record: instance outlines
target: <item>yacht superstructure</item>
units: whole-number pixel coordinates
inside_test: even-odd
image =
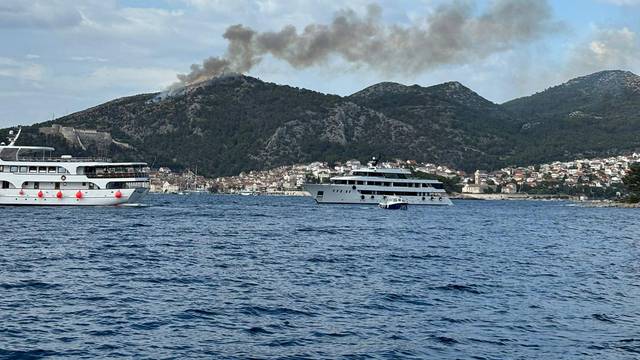
[[[386,168],[380,167],[374,162],[368,167],[352,170],[349,175],[332,177],[329,184],[305,184],[304,189],[319,203],[350,204],[367,204],[376,205],[392,196],[400,196],[410,204],[415,205],[453,205],[440,181],[414,178],[410,170],[402,168]]]
[[[91,158],[76,158],[66,155],[57,158],[49,157],[54,148],[34,146],[16,146],[15,142],[19,136],[20,132],[11,140],[9,145],[0,144],[0,205],[118,205],[138,202],[147,194],[149,186],[148,168],[146,164],[136,162],[114,163],[107,159]]]

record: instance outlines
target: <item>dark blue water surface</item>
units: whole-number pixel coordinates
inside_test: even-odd
[[[0,358],[64,357],[69,358],[340,358],[613,359],[640,358],[640,211],[629,209],[600,209],[575,207],[563,202],[458,202],[452,207],[410,207],[408,211],[385,211],[374,207],[317,205],[310,198],[157,195],[146,198],[149,208],[52,208],[2,207],[0,251]]]

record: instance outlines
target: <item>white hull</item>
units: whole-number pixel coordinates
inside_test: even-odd
[[[139,203],[143,197],[147,194],[148,189],[144,188],[136,189],[101,189],[81,190],[82,195],[80,198],[76,197],[77,191],[70,190],[62,193],[62,198],[57,198],[58,190],[42,190],[42,197],[38,197],[40,190],[36,189],[22,189],[22,196],[20,193],[21,189],[0,189],[0,205],[18,205],[41,206],[113,206],[117,205]],[[115,197],[119,190],[121,197]]]
[[[305,184],[304,188],[318,204],[352,204],[377,205],[384,200],[388,196],[378,195],[363,195],[356,189],[349,185],[319,184]],[[411,205],[428,205],[439,206],[454,205],[445,193],[442,193],[437,196],[414,196],[402,194],[402,199],[406,200]],[[322,191],[322,195],[317,194]],[[403,190],[407,189],[398,189],[398,191]]]

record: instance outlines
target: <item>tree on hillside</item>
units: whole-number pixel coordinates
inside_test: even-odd
[[[623,182],[629,193],[628,201],[633,202],[640,202],[640,163],[635,163],[630,165],[627,175],[623,178]]]

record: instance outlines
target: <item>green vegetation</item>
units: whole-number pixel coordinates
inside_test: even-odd
[[[268,83],[246,76],[228,76],[185,89],[183,93],[160,100],[155,98],[157,94],[143,94],[119,99],[49,122],[25,128],[20,143],[55,146],[61,153],[107,155],[116,160],[127,159],[145,161],[154,166],[169,166],[177,170],[197,167],[200,174],[210,176],[235,175],[243,171],[264,169],[288,164],[317,161],[335,162],[354,158],[367,159],[380,153],[386,158],[400,158],[437,163],[468,171],[480,168],[491,170],[510,164],[525,165],[550,161],[607,155],[636,149],[640,135],[640,78],[630,73],[613,71],[593,74],[531,96],[499,105],[492,103],[460,84],[454,82],[428,87],[380,83],[348,97],[342,97]],[[89,149],[85,151],[69,146],[62,137],[41,135],[37,129],[52,123],[107,132],[116,140],[132,145],[132,150],[113,145],[107,149]]]
[[[635,163],[630,166],[629,171],[623,179],[623,183],[628,191],[628,195],[626,198],[627,201],[633,203],[640,203],[640,163]]]
[[[639,147],[640,126],[640,77],[632,73],[623,71],[604,71],[575,79],[531,96],[513,100],[502,105],[523,122],[523,127],[518,137],[519,141],[517,151],[511,158],[515,164],[528,164],[606,155],[615,155],[623,151],[633,151]]]
[[[619,197],[617,196],[625,191],[621,188],[616,186],[606,187],[592,187],[584,185],[570,186],[563,184],[548,182],[544,182],[533,188],[523,184],[521,188],[521,191],[531,195],[549,195],[586,196],[590,199],[613,199]]]

